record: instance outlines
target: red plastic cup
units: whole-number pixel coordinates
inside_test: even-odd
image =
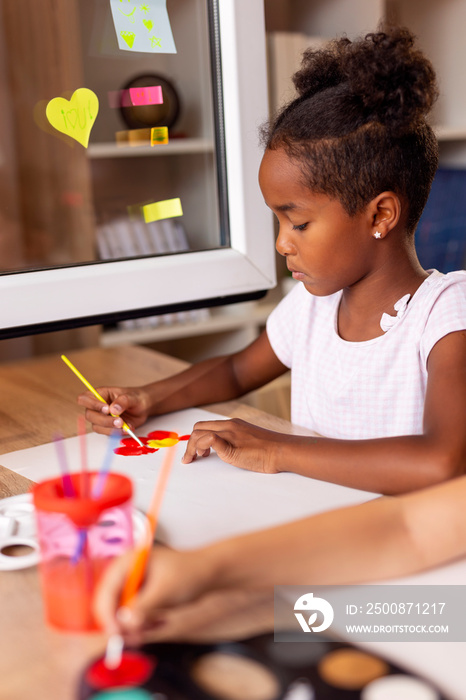
[[[83,474],[71,474],[71,481],[75,497],[65,496],[62,478],[56,478],[44,481],[34,486],[32,491],[36,514],[41,559],[40,564],[42,590],[46,619],[49,624],[62,630],[73,631],[87,631],[99,629],[92,613],[92,600],[96,585],[110,561],[133,545],[132,504],[132,481],[121,474],[109,473],[101,497],[94,499],[83,496]],[[98,472],[89,472],[84,492],[91,493]]]

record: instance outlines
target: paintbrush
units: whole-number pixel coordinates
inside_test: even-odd
[[[106,401],[79,371],[73,364],[65,355],[61,355],[61,358],[67,365],[89,390],[93,393],[96,398],[102,402],[108,405]],[[123,421],[122,427],[141,447],[145,447],[144,446],[140,439],[133,433],[127,424]],[[114,417],[118,417],[114,414],[110,414]]]
[[[54,441],[62,477],[63,491],[66,498],[71,498],[75,497],[75,493],[71,477],[69,472],[65,449],[62,436],[54,433],[53,439]]]
[[[91,498],[96,499],[101,496],[109,473],[116,446],[118,442],[118,434],[115,430],[109,437],[107,446],[107,450],[101,467],[92,488],[91,494]]]
[[[116,430],[110,436],[108,441],[107,450],[101,467],[93,484],[90,496],[93,499],[97,499],[101,497],[110,469],[113,456],[113,451],[119,438]],[[84,547],[86,536],[86,530],[81,530],[79,534],[78,542],[76,550],[71,560],[73,564],[76,564],[80,558]],[[89,496],[85,493],[85,497]]]
[[[86,436],[86,429],[84,415],[78,415],[78,430],[80,446],[81,460],[81,486],[82,496],[86,499],[89,495],[89,479],[87,459]]]
[[[157,526],[159,513],[169,475],[173,464],[176,446],[172,446],[167,448],[155,488],[151,504],[146,515],[148,522],[147,532],[143,542],[135,551],[132,565],[123,587],[119,602],[119,609],[126,607],[135,596],[141,584],[152,546]],[[106,666],[113,669],[120,666],[123,647],[123,639],[118,633],[109,637],[104,661]]]

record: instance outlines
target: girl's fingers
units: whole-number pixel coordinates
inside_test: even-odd
[[[114,422],[116,419],[111,416],[92,410],[86,409],[85,414],[86,420],[90,422],[95,430],[98,428],[103,428],[107,430],[111,430],[115,427]]]
[[[87,393],[80,394],[77,399],[78,405],[79,405],[91,410],[100,412],[105,404],[97,399],[91,392],[85,392]]]
[[[109,428],[93,425],[92,428],[95,433],[109,436],[116,430],[113,426]],[[122,430],[122,434],[123,436],[123,432]]]
[[[206,421],[200,421],[196,423],[193,427],[193,432],[198,431],[206,431],[223,432],[228,429],[232,427],[232,422],[229,418],[224,420]]]
[[[209,455],[211,447],[216,451],[220,458],[228,460],[228,455],[231,449],[230,443],[216,432],[208,431],[194,430],[188,442],[185,453],[182,459],[182,463],[187,464],[192,462],[197,457],[204,457]]]
[[[99,388],[97,391],[105,401],[101,401],[90,392],[85,392],[79,395],[77,400],[79,405],[91,410],[108,414],[112,413],[116,415],[120,415],[125,410],[135,401],[125,394],[123,389],[115,388]]]

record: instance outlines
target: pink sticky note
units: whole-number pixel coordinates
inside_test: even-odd
[[[131,99],[130,92],[129,90],[124,90],[120,91],[120,103],[122,107],[129,107],[133,105],[133,103]]]
[[[163,98],[161,86],[150,86],[148,87],[139,87],[129,88],[129,90],[131,101],[134,106],[154,104],[163,104]]]
[[[110,91],[107,93],[108,97],[108,103],[110,108],[115,109],[119,108],[120,106],[120,92],[119,90],[117,91]]]
[[[122,107],[130,107],[134,104],[131,99],[130,92],[129,90],[120,90],[116,91],[112,91],[108,92],[108,101],[110,108],[116,109]]]

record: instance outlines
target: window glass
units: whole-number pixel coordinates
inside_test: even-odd
[[[216,5],[210,0],[0,0],[0,105],[3,127],[0,133],[0,273],[49,268],[115,259],[165,255],[185,250],[200,251],[229,246],[222,108]]]

